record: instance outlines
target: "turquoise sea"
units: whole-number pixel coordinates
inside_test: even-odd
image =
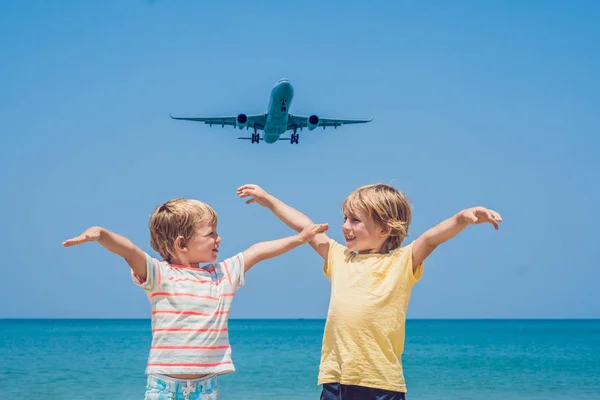
[[[551,398],[600,399],[600,320],[409,320],[406,327],[407,339],[403,360],[408,388],[407,399],[546,399]],[[12,399],[142,399],[145,385],[144,369],[151,337],[149,320],[0,320],[0,398]],[[316,384],[324,320],[230,320],[230,327],[233,357],[238,372],[220,378],[221,399],[319,399],[320,389]]]

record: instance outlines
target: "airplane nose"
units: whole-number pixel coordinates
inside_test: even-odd
[[[292,86],[287,78],[282,78],[277,82],[276,86],[285,87],[287,87]]]
[[[279,80],[274,89],[278,91],[284,95],[288,97],[293,95],[293,88],[288,79],[284,78]]]

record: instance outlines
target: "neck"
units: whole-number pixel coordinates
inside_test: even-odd
[[[187,260],[183,259],[184,258],[174,257],[176,258],[172,258],[170,263],[173,264],[188,267],[198,267],[199,265],[199,263],[192,263]]]
[[[362,251],[357,251],[358,254],[384,254],[388,253],[384,247],[383,245],[382,245],[377,248],[361,250]]]

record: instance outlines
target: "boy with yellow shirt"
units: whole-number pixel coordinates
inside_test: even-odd
[[[341,205],[344,217],[343,230],[346,246],[342,246],[324,234],[317,234],[310,244],[324,260],[324,273],[331,282],[331,296],[324,334],[318,384],[323,385],[321,400],[345,399],[404,400],[407,389],[404,380],[401,359],[404,346],[405,318],[412,287],[422,277],[424,261],[436,247],[457,235],[470,224],[490,223],[497,229],[502,217],[495,211],[480,207],[466,209],[430,229],[408,245],[402,247],[412,216],[411,207],[405,195],[387,184],[375,184],[361,187],[352,192]],[[285,204],[256,185],[244,185],[236,191],[241,198],[250,196],[246,203],[257,203],[268,208],[287,225],[298,232],[313,222],[305,215]]]

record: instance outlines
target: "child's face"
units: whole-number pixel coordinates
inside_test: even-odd
[[[347,212],[344,216],[344,221],[342,228],[346,242],[346,246],[349,250],[364,253],[379,253],[387,237],[383,228],[379,226],[367,215],[361,212],[353,213]]]
[[[213,262],[217,260],[218,253],[218,249],[221,239],[216,230],[216,225],[201,224],[197,227],[194,235],[191,240],[187,243],[187,251],[186,258],[192,263],[200,263]]]

